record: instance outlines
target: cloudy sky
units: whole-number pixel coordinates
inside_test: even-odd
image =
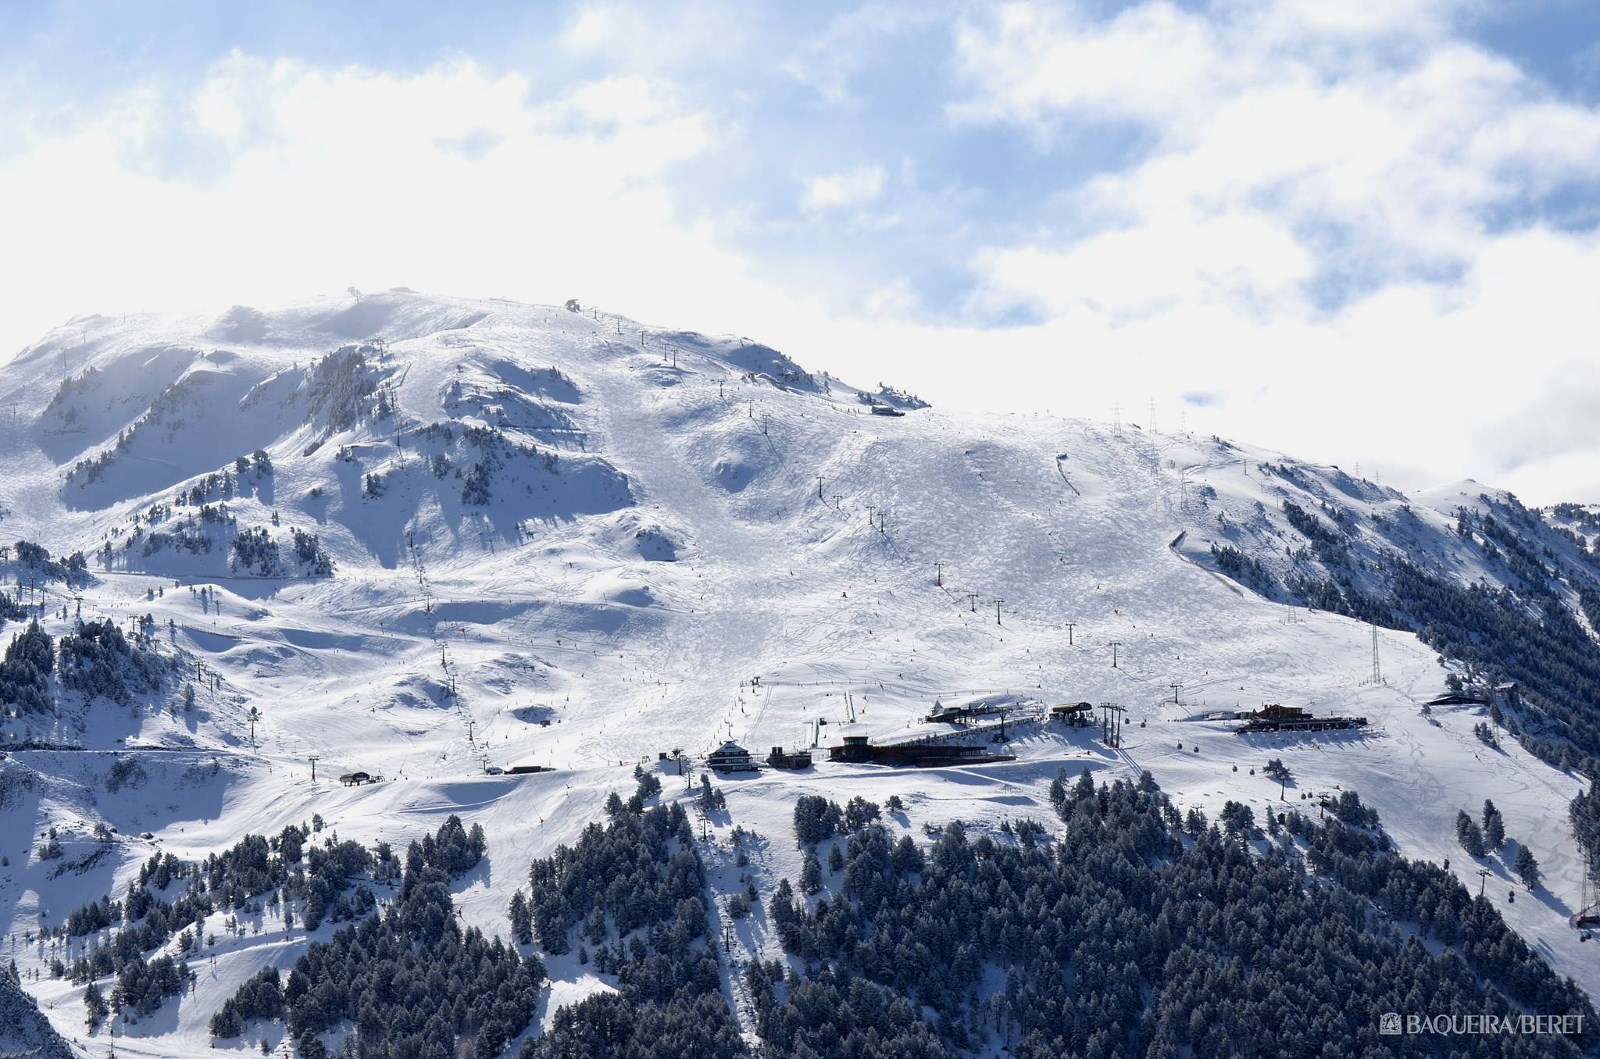
[[[652,323],[750,335],[849,380],[896,383],[944,406],[1110,418],[1226,434],[1411,486],[1468,476],[1513,488],[1531,502],[1600,498],[1600,7],[1591,0],[904,2],[491,3],[0,1],[0,359],[74,314],[271,303],[389,286],[546,302],[575,297]]]

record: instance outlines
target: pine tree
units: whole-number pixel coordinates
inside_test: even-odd
[[[1526,845],[1521,845],[1516,856],[1514,869],[1523,883],[1530,891],[1538,888],[1541,878],[1541,874],[1534,855]]]
[[[895,870],[902,874],[914,874],[922,871],[925,865],[922,855],[915,843],[909,835],[902,835],[894,847],[892,855],[892,864]]]
[[[509,916],[513,935],[517,942],[524,945],[531,944],[533,940],[532,914],[528,901],[521,889],[514,893],[510,903]]]
[[[817,893],[821,888],[821,869],[820,864],[814,848],[807,850],[802,867],[800,882],[800,888],[803,894],[810,895]]]
[[[797,839],[802,846],[813,846],[827,839],[836,833],[842,820],[842,811],[838,805],[821,796],[803,795],[797,799],[794,809],[794,824]]]
[[[84,1001],[87,1017],[87,1025],[91,1033],[97,1031],[109,1012],[109,1008],[104,996],[97,983],[91,981],[85,990]]]
[[[1485,839],[1483,833],[1478,824],[1464,811],[1459,811],[1456,822],[1456,831],[1458,840],[1462,846],[1471,856],[1478,857],[1484,856],[1486,852]]]
[[[797,915],[794,906],[793,890],[787,878],[781,878],[775,890],[773,896],[767,904],[774,922],[781,930],[788,924],[792,924]]]
[[[1498,850],[1505,840],[1504,824],[1502,816],[1491,800],[1486,799],[1483,808],[1482,829],[1486,847],[1489,851]]]
[[[851,832],[857,831],[880,818],[880,811],[877,804],[861,797],[857,796],[850,799],[844,810],[844,817],[845,829]]]
[[[1066,786],[1064,781],[1065,769],[1059,769],[1049,788],[1049,800],[1059,813],[1066,803]]]

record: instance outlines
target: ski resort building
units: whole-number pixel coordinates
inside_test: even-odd
[[[923,720],[929,723],[963,723],[969,720],[976,720],[1004,713],[1007,708],[1003,705],[991,702],[983,702],[947,707],[936,701],[932,710]]]
[[[1367,726],[1366,717],[1314,716],[1302,707],[1286,706],[1274,703],[1264,705],[1258,710],[1234,714],[1236,719],[1248,722],[1238,729],[1239,733],[1263,731],[1304,731],[1348,729]]]
[[[732,741],[727,741],[718,750],[711,753],[708,758],[708,763],[711,768],[718,771],[727,772],[758,771],[758,767],[747,750]]]
[[[1062,704],[1050,707],[1049,716],[1051,720],[1078,726],[1084,726],[1090,723],[1094,706],[1088,701],[1068,704]]]
[[[896,766],[937,767],[1015,760],[1014,755],[992,753],[987,747],[924,741],[873,745],[865,735],[852,735],[844,737],[843,745],[829,748],[829,760],[834,762],[883,764]]]
[[[1456,693],[1449,693],[1430,700],[1426,703],[1428,707],[1462,705],[1489,705],[1489,700],[1485,697]]]
[[[812,766],[813,757],[809,750],[798,750],[791,752],[787,752],[780,746],[773,746],[766,760],[768,765],[775,768],[790,770],[798,770]]]

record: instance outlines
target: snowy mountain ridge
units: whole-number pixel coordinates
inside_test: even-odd
[[[1484,885],[1453,839],[1454,815],[1491,797],[1544,870],[1544,890],[1505,902],[1516,877],[1506,856],[1485,859],[1502,915],[1559,971],[1595,994],[1600,978],[1567,917],[1579,908],[1583,866],[1565,810],[1585,784],[1506,736],[1492,749],[1475,732],[1491,712],[1471,702],[1424,711],[1427,699],[1484,681],[1396,625],[1394,561],[1487,595],[1557,599],[1590,638],[1599,525],[1586,507],[1536,513],[1473,482],[1410,497],[1343,472],[1226,441],[1043,417],[965,416],[809,372],[762,344],[648,327],[606,313],[394,292],[273,311],[237,307],[213,318],[73,320],[0,371],[0,579],[84,665],[49,677],[53,706],[6,717],[0,917],[14,938],[127,885],[154,852],[196,859],[318,816],[346,837],[403,844],[456,812],[487,829],[490,871],[455,892],[464,921],[505,936],[507,903],[532,859],[572,840],[641,761],[675,777],[674,750],[700,759],[730,738],[753,750],[835,745],[846,731],[881,741],[929,734],[932,704],[1114,702],[1127,708],[1128,738],[1109,749],[1089,730],[1024,724],[1003,764],[905,772],[819,761],[812,771],[727,782],[728,820],[774,839],[752,869],[766,882],[799,874],[787,818],[801,792],[902,798],[908,835],[957,817],[981,828],[1020,818],[1050,821],[1047,787],[1059,768],[1152,776],[1183,805],[1214,812],[1231,799],[1269,810],[1291,790],[1255,773],[1281,756],[1306,794],[1359,790],[1407,856],[1445,862],[1468,884]],[[118,1054],[172,1056],[210,1053],[209,1017],[250,975],[303,953],[304,936],[224,929],[218,916],[207,976],[157,1016],[118,1026]],[[1241,736],[1211,717],[1272,701],[1369,718],[1361,733]],[[87,1041],[82,987],[48,976],[58,941],[16,947],[24,982],[65,1037]],[[544,1025],[558,1006],[609,986],[572,960],[553,961]],[[1496,707],[1529,732],[1584,747],[1581,730],[1500,697]],[[737,943],[756,956],[782,954],[764,921],[740,919]],[[719,902],[740,888],[730,861],[711,883]],[[514,777],[487,773],[520,764],[555,770]],[[383,782],[348,786],[332,778],[361,771]],[[114,686],[91,662],[115,658]]]

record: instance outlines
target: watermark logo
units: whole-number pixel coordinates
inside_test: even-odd
[[[1503,1015],[1487,1014],[1425,1015],[1388,1012],[1379,1016],[1379,1035],[1426,1034],[1446,1036],[1487,1035],[1572,1036],[1581,1035],[1584,1030],[1584,1015],[1547,1015],[1537,1014]]]

